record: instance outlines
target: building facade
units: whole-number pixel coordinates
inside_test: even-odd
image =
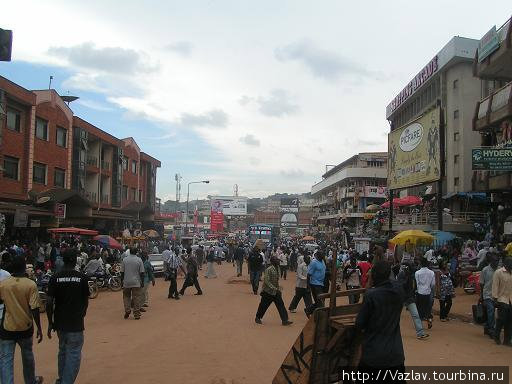
[[[471,148],[480,143],[480,137],[471,129],[475,106],[481,95],[482,81],[473,76],[473,59],[478,46],[477,40],[454,36],[434,57],[406,86],[389,104],[386,109],[386,117],[390,124],[392,131],[405,127],[440,106],[444,123],[444,141],[440,147],[443,152],[444,162],[441,166],[444,170],[442,195],[447,198],[460,192],[468,192],[473,191],[471,165]],[[408,195],[417,195],[425,186],[418,188],[411,187],[402,191],[401,196]],[[433,183],[430,188],[434,194],[437,190],[437,183]],[[448,204],[458,204],[456,201],[450,203],[448,199]]]
[[[135,222],[153,222],[156,208],[156,169],[161,166],[160,161],[141,151],[133,138],[119,139],[79,117],[75,116],[70,108],[55,90],[42,90],[30,91],[0,76],[0,213],[6,215],[8,226],[23,228],[29,227],[40,228],[62,225],[81,225],[109,232],[131,226]],[[54,213],[55,204],[66,204],[66,217],[57,220]]]
[[[370,152],[357,154],[332,168],[322,176],[322,181],[312,186],[311,193],[313,200],[313,219],[319,228],[334,228],[344,223],[356,227],[372,215],[365,211],[370,204],[383,204],[387,195],[387,152]]]
[[[473,186],[475,190],[487,192],[495,204],[495,217],[499,220],[492,220],[498,233],[505,231],[507,235],[512,235],[512,227],[502,228],[505,220],[511,222],[512,218],[507,219],[512,213],[512,150],[512,96],[512,19],[508,19],[500,28],[493,27],[483,36],[479,43],[478,49],[474,57],[473,66],[474,75],[482,80],[481,99],[477,101],[473,121],[473,130],[481,136],[481,142],[474,146],[473,150],[491,150],[492,157],[485,162],[475,156],[473,163]],[[500,210],[496,210],[498,206],[502,206]],[[481,153],[477,151],[474,155]]]

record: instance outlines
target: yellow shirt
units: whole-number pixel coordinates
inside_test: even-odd
[[[492,297],[497,299],[497,301],[503,303],[508,304],[512,303],[512,273],[509,272],[503,267],[497,270],[494,274],[493,278],[492,291]]]
[[[7,279],[0,282],[0,299],[3,300],[5,308],[3,327],[6,331],[15,332],[25,331],[32,328],[32,317],[31,310],[38,308],[40,304],[38,290],[35,282],[25,277],[16,277],[12,276]]]

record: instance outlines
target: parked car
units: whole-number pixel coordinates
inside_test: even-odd
[[[163,255],[161,254],[149,254],[148,259],[153,268],[153,272],[156,276],[163,275],[164,271],[164,264]]]

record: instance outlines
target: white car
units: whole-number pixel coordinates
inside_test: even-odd
[[[163,275],[164,271],[164,264],[163,255],[161,254],[152,254],[148,255],[148,260],[153,268],[153,272],[155,276],[159,275]]]

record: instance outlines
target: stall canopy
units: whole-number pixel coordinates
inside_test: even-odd
[[[98,234],[98,231],[92,230],[73,227],[66,227],[62,228],[56,228],[48,229],[48,232],[56,234],[72,234],[83,235],[94,236]]]
[[[434,230],[435,231],[431,231],[431,235],[435,236],[434,242],[436,246],[440,246],[445,244],[455,239],[456,235],[450,232]]]
[[[423,200],[420,197],[416,196],[407,196],[403,198],[394,198],[393,201],[393,206],[396,207],[410,206],[419,205],[423,204]],[[383,208],[389,208],[391,202],[387,201],[380,206]]]
[[[97,235],[93,237],[93,240],[98,242],[102,247],[107,248],[122,250],[122,247],[120,243],[116,240],[108,235]]]
[[[401,232],[394,237],[389,242],[396,245],[404,245],[408,242],[414,245],[430,245],[434,240],[434,236],[431,235],[423,231],[419,230],[407,230]]]

